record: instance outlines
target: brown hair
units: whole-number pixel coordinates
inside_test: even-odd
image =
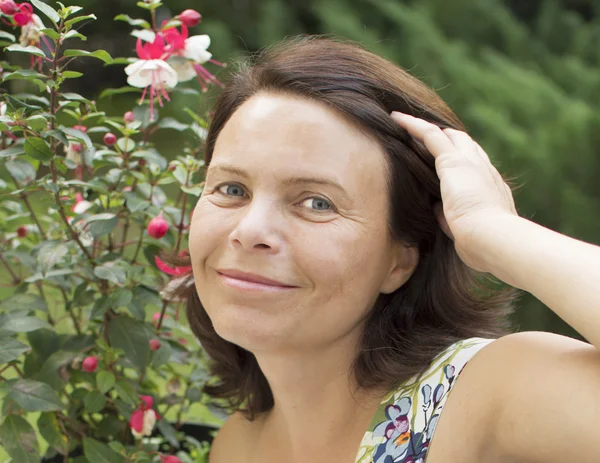
[[[441,199],[440,184],[433,157],[421,143],[415,140],[390,117],[390,112],[396,110],[423,118],[439,126],[465,130],[459,119],[434,91],[399,67],[352,42],[320,36],[299,36],[278,42],[243,61],[216,102],[206,141],[205,170],[209,166],[218,135],[230,117],[241,104],[259,92],[277,92],[309,99],[327,104],[379,142],[385,151],[389,175],[386,180],[390,199],[389,228],[392,237],[419,248],[419,264],[410,279],[392,294],[380,294],[368,316],[360,341],[359,353],[351,369],[360,388],[395,387],[426,368],[437,354],[456,341],[471,337],[498,338],[511,330],[509,318],[519,291],[511,287],[491,287],[488,283],[499,283],[489,275],[474,272],[460,260],[451,241],[442,231],[435,217],[433,207]],[[226,399],[228,408],[241,409],[249,420],[273,407],[272,392],[252,353],[219,337],[200,301],[193,282],[193,275],[189,274],[179,279],[173,295],[187,301],[187,316],[192,330],[212,360],[211,373],[218,383],[205,385],[205,392],[215,398]],[[190,259],[170,255],[163,259],[175,265],[190,265]]]

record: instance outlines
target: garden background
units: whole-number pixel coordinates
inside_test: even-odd
[[[372,51],[397,63],[438,91],[464,122],[469,132],[487,151],[500,172],[523,185],[514,195],[520,215],[564,234],[600,245],[600,57],[600,0],[207,0],[203,1],[167,0],[166,7],[157,12],[159,19],[193,7],[203,15],[202,22],[191,32],[211,36],[210,51],[218,61],[230,62],[286,36],[304,33],[324,33],[356,40]],[[79,0],[65,3],[83,6],[87,14],[94,13],[99,19],[86,27],[87,42],[78,43],[78,48],[91,50],[105,49],[114,57],[135,55],[135,39],[126,23],[112,20],[118,13],[140,16],[134,0]],[[98,109],[114,116],[134,108],[138,94],[118,94],[100,98],[103,89],[124,87],[126,78],[122,65],[104,66],[100,60],[83,59],[71,69],[85,73],[83,77],[69,81],[66,89],[98,101]],[[541,303],[529,295],[524,295],[514,319],[519,330],[543,330],[581,338]],[[158,143],[161,153],[170,159],[181,153],[185,135],[175,130],[164,130]],[[172,102],[159,112],[179,120],[187,118],[182,108],[191,104],[185,93],[173,93]],[[220,88],[214,86],[191,108],[198,114],[207,114]],[[226,80],[229,68],[211,68],[219,79]],[[11,289],[0,286],[0,302],[12,295]],[[0,265],[0,282],[11,282],[6,269]],[[4,54],[4,59],[28,61],[29,57]],[[39,211],[48,206],[40,195],[40,201],[32,201]],[[12,92],[19,91],[18,81],[6,87]],[[11,184],[7,173],[0,169],[0,178]],[[0,447],[0,461],[4,461],[5,455]],[[189,86],[199,89],[199,85],[193,81]]]

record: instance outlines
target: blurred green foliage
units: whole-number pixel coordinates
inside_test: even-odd
[[[187,8],[197,9],[203,16],[202,22],[192,30],[192,34],[208,33],[213,41],[209,49],[216,60],[229,62],[285,37],[302,33],[324,33],[356,40],[370,50],[395,62],[434,88],[462,119],[471,134],[489,154],[501,173],[523,185],[514,194],[520,215],[555,230],[600,245],[600,157],[597,148],[600,142],[600,3],[596,0],[312,0],[171,0],[159,12],[159,19],[171,17]],[[128,35],[130,29],[126,23],[111,21],[119,13],[140,16],[134,0],[77,0],[65,3],[82,5],[87,13],[95,13],[99,20],[84,29],[89,39],[80,48],[107,50],[113,57],[134,56],[135,38]],[[72,80],[70,89],[95,99],[103,89],[126,84],[122,65],[103,66],[94,60],[82,60],[83,78]],[[527,294],[521,301],[515,322],[520,330],[546,330],[581,338],[535,298]],[[113,115],[135,106],[134,95],[115,95],[99,101],[101,108]],[[184,94],[174,94],[172,103],[163,111],[184,121],[183,107],[189,104]],[[182,143],[175,131],[161,141],[174,157]],[[218,91],[213,87],[195,112],[207,114]],[[209,64],[208,68],[224,81],[232,66],[223,69]]]

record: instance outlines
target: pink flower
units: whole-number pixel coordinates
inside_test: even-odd
[[[103,139],[104,143],[109,146],[111,146],[115,144],[117,140],[117,138],[115,134],[108,132],[110,133],[106,133]]]
[[[182,463],[181,461],[178,457],[171,455],[161,455],[161,463]]]
[[[15,0],[1,0],[0,3],[0,11],[4,14],[9,16],[13,15],[19,11],[19,7],[17,5],[14,1]]]
[[[224,66],[223,64],[211,59],[212,54],[206,50],[210,45],[210,37],[206,34],[188,37],[188,30],[185,24],[182,24],[180,33],[176,28],[170,28],[163,31],[163,34],[168,44],[168,50],[172,56],[169,60],[169,64],[176,70],[178,81],[181,82],[188,81],[196,76],[203,90],[207,90],[206,84],[214,83],[220,86],[224,86],[221,82],[205,68],[201,64],[209,61],[212,63]]]
[[[45,28],[45,27],[39,16],[33,13],[33,7],[28,3],[22,3],[17,6],[18,12],[14,15],[14,19],[17,24],[22,27],[19,41],[22,46],[34,45],[38,45],[42,34],[40,30]]]
[[[87,356],[82,363],[82,369],[86,372],[93,373],[96,369],[98,364],[98,360],[96,356]]]
[[[153,403],[153,398],[150,396],[141,395],[142,401],[138,409],[133,412],[130,418],[130,423],[129,423],[131,431],[135,438],[140,438],[144,436],[150,436],[154,427],[156,421],[161,419],[161,418],[152,407]]]
[[[163,237],[167,232],[169,227],[168,222],[164,218],[161,212],[158,216],[153,218],[149,223],[147,229],[149,235],[155,238],[159,239]]]
[[[142,45],[142,40],[138,38],[136,47],[136,51],[139,59],[125,68],[125,71],[128,76],[127,82],[133,87],[144,88],[140,103],[143,103],[148,87],[150,87],[150,119],[154,121],[154,100],[156,96],[160,105],[162,108],[163,104],[161,96],[170,101],[166,88],[174,88],[177,84],[177,73],[165,60],[168,58],[169,54],[166,50],[163,37],[158,33],[153,42]]]
[[[156,328],[157,324],[158,326],[158,322],[160,319],[160,312],[153,313],[152,322]],[[164,319],[169,318],[169,314],[165,314],[163,318]]]
[[[192,266],[171,267],[169,266],[157,256],[155,256],[155,263],[158,268],[166,274],[174,276],[178,276],[188,272],[192,270]]]
[[[79,191],[76,195],[76,201],[71,210],[77,214],[81,214],[91,207],[93,205],[91,202],[84,200],[83,196]]]
[[[158,350],[161,346],[161,344],[160,340],[156,339],[151,339],[149,342],[150,350],[154,351]]]
[[[131,111],[127,111],[124,115],[124,120],[126,123],[130,123],[134,121],[135,121],[135,114]]]
[[[186,9],[176,17],[187,27],[194,27],[199,24],[202,17],[198,11],[191,9]]]

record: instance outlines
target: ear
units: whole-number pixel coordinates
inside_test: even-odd
[[[389,294],[395,291],[408,281],[414,272],[419,262],[419,250],[417,246],[409,246],[402,242],[397,242],[393,245],[390,269],[382,284],[380,291],[385,294]]]

